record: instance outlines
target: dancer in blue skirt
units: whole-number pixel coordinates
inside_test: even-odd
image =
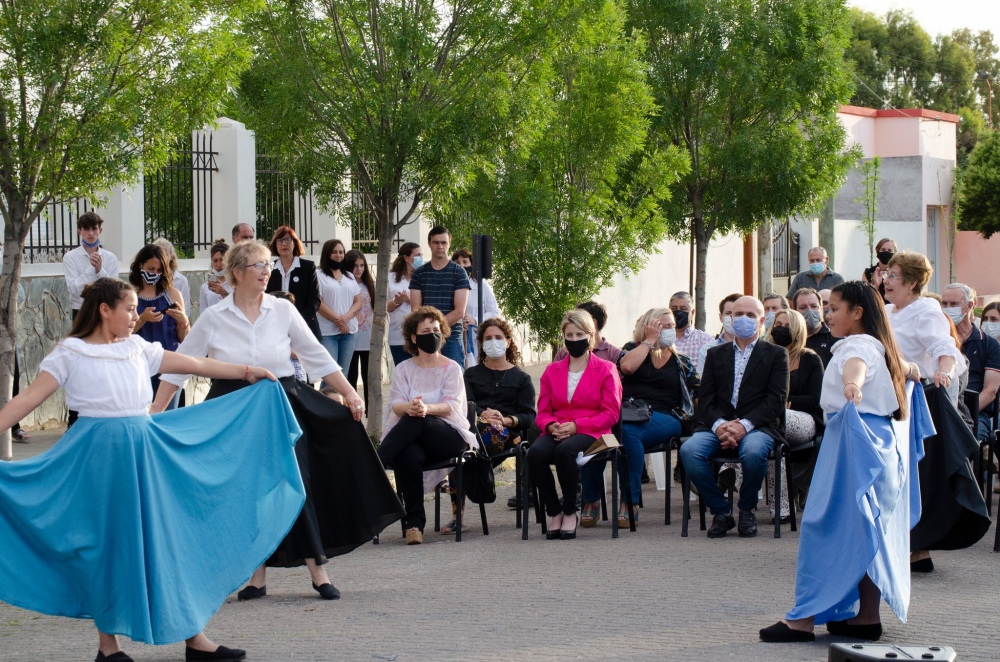
[[[923,453],[922,440],[934,432],[921,388],[913,389],[909,400],[905,390],[907,373],[889,327],[881,297],[873,287],[855,280],[833,288],[827,322],[834,336],[844,338],[834,345],[824,379],[820,404],[829,419],[802,521],[796,580],[795,605],[782,621],[759,631],[761,640],[772,642],[813,641],[813,626],[825,623],[830,634],[875,641],[883,635],[878,606],[882,598],[905,623],[910,594],[909,533],[920,517],[920,499],[916,468]]]
[[[292,447],[300,432],[285,396],[267,369],[175,354],[131,334],[138,316],[135,288],[117,279],[101,278],[87,287],[70,333],[42,362],[35,382],[0,410],[0,431],[8,428],[63,387],[68,407],[79,412],[79,420],[52,449],[28,460],[0,464],[0,536],[5,548],[0,558],[0,600],[45,614],[93,619],[99,632],[98,660],[130,661],[119,645],[116,634],[156,645],[186,640],[186,660],[238,661],[246,652],[214,644],[201,631],[221,604],[275,549],[294,522],[306,497]],[[151,374],[180,372],[265,383],[248,390],[248,396],[150,416]]]

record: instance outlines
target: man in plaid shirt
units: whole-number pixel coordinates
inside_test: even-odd
[[[676,346],[679,352],[690,358],[694,364],[695,369],[700,375],[701,367],[698,363],[701,347],[707,343],[713,341],[713,336],[694,327],[694,309],[691,295],[685,291],[676,292],[670,299],[668,306],[674,315],[676,332]]]

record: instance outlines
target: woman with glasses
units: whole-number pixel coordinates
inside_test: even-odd
[[[267,283],[266,292],[284,291],[289,292],[294,296],[296,308],[317,340],[321,340],[322,336],[318,319],[318,312],[322,303],[318,277],[315,263],[301,257],[305,252],[304,247],[293,229],[287,226],[281,226],[276,229],[268,247],[272,255],[278,255]]]
[[[191,356],[208,357],[268,368],[278,377],[303,432],[296,445],[296,455],[308,496],[296,523],[266,565],[281,567],[308,566],[313,588],[325,599],[338,599],[341,593],[333,586],[323,565],[329,558],[347,553],[367,542],[401,515],[400,505],[360,421],[364,411],[363,401],[347,382],[340,368],[314,335],[292,303],[264,293],[272,274],[269,250],[260,242],[239,242],[226,254],[226,274],[234,293],[202,314],[177,352]],[[293,351],[308,373],[321,378],[346,400],[346,407],[295,379],[290,356]],[[164,375],[152,407],[159,412],[188,375]],[[265,566],[261,566],[238,596],[241,601],[266,596]],[[246,386],[243,380],[213,380],[207,400],[230,393]]]

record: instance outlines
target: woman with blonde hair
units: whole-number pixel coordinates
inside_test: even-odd
[[[622,348],[618,361],[622,388],[622,399],[628,409],[648,409],[648,420],[641,421],[622,420],[621,443],[625,450],[629,475],[621,474],[623,490],[630,489],[635,519],[639,517],[638,506],[646,447],[662,443],[681,434],[682,422],[688,418],[693,410],[693,397],[700,383],[690,358],[679,353],[675,347],[676,335],[674,314],[667,308],[652,308],[639,317],[634,328],[633,339]],[[583,503],[580,526],[587,527],[595,526],[600,516],[600,496],[604,489],[603,478],[606,461],[593,460],[583,467]],[[619,526],[628,526],[627,506],[623,500],[619,508]]]
[[[563,316],[561,330],[568,357],[548,365],[541,378],[536,426],[542,434],[532,444],[527,455],[530,478],[538,490],[540,503],[550,518],[547,539],[572,539],[576,537],[577,521],[576,497],[580,474],[576,459],[579,453],[586,451],[598,437],[609,433],[620,416],[622,388],[615,364],[592,355],[599,338],[593,317],[585,310],[573,309]],[[550,468],[554,463],[563,495],[561,503]]]

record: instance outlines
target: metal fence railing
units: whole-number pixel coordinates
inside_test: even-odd
[[[351,177],[350,184],[350,202],[346,212],[348,216],[351,232],[352,246],[357,249],[368,254],[378,253],[379,225],[377,215],[373,206],[358,186],[356,177]],[[394,247],[397,251],[404,242],[397,231],[393,241]],[[402,215],[401,209],[402,205],[397,204],[395,212],[395,223],[399,221]]]
[[[171,241],[180,257],[193,257],[195,249],[209,249],[214,238],[213,215],[213,173],[218,171],[215,157],[219,154],[213,148],[213,137],[211,133],[196,132],[188,143],[184,140],[179,141],[167,164],[154,172],[146,173],[144,180],[145,235],[147,242],[163,236]]]
[[[773,277],[778,278],[792,278],[799,270],[799,234],[791,231],[790,222],[786,222],[772,225],[772,243]]]
[[[314,201],[311,189],[300,195],[293,177],[282,169],[276,158],[263,154],[256,154],[256,204],[257,210],[256,229],[257,237],[268,242],[275,231],[281,225],[292,227],[309,252],[317,250],[319,241],[314,233]]]
[[[79,244],[76,227],[76,222],[79,216],[93,208],[85,198],[75,198],[65,202],[49,202],[39,218],[32,224],[25,242],[23,257],[24,262],[29,264],[61,262],[64,255]]]

